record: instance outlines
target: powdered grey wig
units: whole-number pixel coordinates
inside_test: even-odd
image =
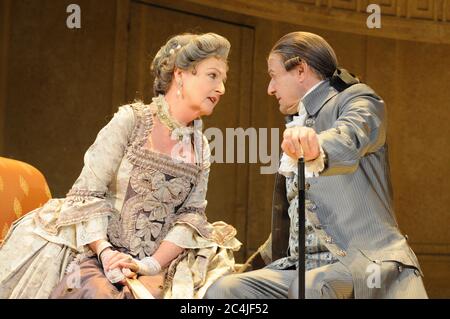
[[[169,39],[165,45],[160,48],[152,62],[151,69],[155,77],[153,88],[154,95],[165,94],[169,88],[173,78],[175,67],[183,70],[187,70],[191,69],[195,71],[196,64],[209,57],[215,57],[226,61],[230,50],[230,43],[226,38],[214,33],[206,33],[204,34],[184,34],[175,36]]]

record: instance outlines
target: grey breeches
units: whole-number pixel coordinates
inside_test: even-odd
[[[228,275],[217,280],[208,290],[205,296],[208,299],[276,299],[297,298],[298,294],[298,282],[296,270],[278,270],[263,268],[263,269],[252,271],[245,273]],[[352,278],[349,272],[340,262],[310,270],[305,273],[305,286],[306,298],[310,299],[325,298],[353,298],[353,287]]]

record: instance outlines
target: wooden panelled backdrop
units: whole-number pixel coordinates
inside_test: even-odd
[[[152,80],[149,70],[150,59],[170,36],[184,32],[216,32],[227,37],[232,45],[226,93],[212,116],[205,119],[205,127],[225,128],[283,128],[283,122],[275,100],[265,94],[268,82],[266,60],[268,52],[277,39],[288,32],[301,30],[318,33],[330,42],[337,54],[341,65],[357,74],[384,98],[388,107],[388,136],[394,192],[394,203],[401,230],[408,235],[425,272],[425,282],[430,298],[450,298],[450,235],[449,228],[450,154],[449,150],[450,90],[450,0],[414,1],[401,0],[369,1],[382,5],[381,29],[368,29],[366,24],[368,0],[286,0],[273,2],[266,0],[231,0],[222,2],[207,0],[173,1],[151,0],[76,0],[0,0],[0,155],[28,162],[42,171],[48,180],[53,196],[63,197],[81,171],[83,155],[101,127],[105,125],[119,106],[139,98],[149,103],[152,96]],[[244,245],[235,258],[242,262],[264,241],[270,231],[273,176],[260,174],[261,163],[253,164],[214,163],[212,168],[208,193],[208,216],[211,221],[223,220],[235,226]],[[75,2],[81,7],[81,29],[66,28],[67,6]]]

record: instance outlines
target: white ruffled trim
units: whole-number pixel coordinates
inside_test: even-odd
[[[319,156],[315,159],[311,161],[305,162],[305,178],[317,177],[324,169],[325,158],[325,154],[321,145],[319,143],[320,151]],[[283,152],[280,162],[280,165],[278,171],[281,174],[287,177],[293,176],[293,174],[297,175],[298,160],[290,157]],[[307,113],[305,113],[298,116],[294,116],[292,121],[286,124],[286,128],[289,128],[299,126],[303,126],[306,118]]]
[[[36,224],[34,232],[47,240],[54,243],[65,245],[79,252],[85,252],[88,248],[87,244],[106,237],[109,217],[108,216],[111,210],[105,200],[90,198],[86,198],[86,203],[78,202],[72,203],[65,199],[51,199],[42,207],[36,210],[33,218]],[[57,225],[58,218],[65,214],[69,216],[61,226]],[[94,216],[96,210],[100,213]]]
[[[242,243],[237,240],[234,236],[226,241],[221,243],[219,243],[213,240],[202,237],[191,225],[185,224],[176,224],[170,231],[164,239],[164,240],[172,243],[180,247],[187,249],[200,249],[205,248],[216,247],[216,246],[237,251],[241,247]],[[220,228],[227,224],[221,222],[216,222],[210,225],[216,227],[220,232]]]
[[[325,158],[325,154],[320,144],[320,155],[315,159],[311,161],[305,162],[305,178],[317,177],[324,169]],[[280,161],[280,166],[278,170],[279,173],[287,177],[293,176],[293,174],[297,175],[298,160],[292,158],[283,152],[282,157]]]

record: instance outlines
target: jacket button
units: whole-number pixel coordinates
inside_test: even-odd
[[[308,118],[307,120],[306,118],[305,124],[307,127],[311,127],[314,126],[315,122],[316,121],[312,118]]]
[[[332,238],[328,236],[326,236],[325,241],[326,243],[331,244],[332,242]]]
[[[305,187],[306,190],[309,190],[310,188],[310,183],[308,182],[306,182]]]

